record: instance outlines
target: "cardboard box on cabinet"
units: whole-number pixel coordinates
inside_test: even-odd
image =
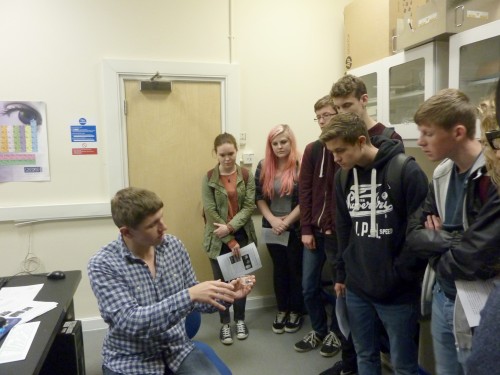
[[[434,40],[447,40],[450,35],[464,31],[484,24],[499,19],[500,7],[500,2],[497,0],[442,0],[438,1],[430,1],[419,4],[414,8],[411,16],[405,16],[404,21],[401,25],[402,29],[398,27],[397,36],[397,50],[406,50],[428,42]]]
[[[427,0],[354,0],[344,8],[344,25],[345,29],[344,46],[345,69],[347,70],[368,64],[393,54],[395,49],[395,45],[393,40],[393,36],[397,35],[397,29],[401,28],[405,18],[410,18],[415,11],[415,8],[427,2]]]

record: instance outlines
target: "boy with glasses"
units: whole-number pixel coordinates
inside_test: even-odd
[[[340,341],[338,337],[340,330],[334,313],[329,328],[328,325],[326,307],[321,295],[322,291],[321,275],[326,258],[333,256],[336,245],[336,239],[332,211],[334,164],[332,156],[320,141],[316,140],[306,146],[303,156],[299,178],[299,201],[301,221],[301,238],[304,245],[303,254],[303,266],[302,287],[305,307],[309,315],[313,330],[293,346],[297,352],[307,352],[321,345],[320,355],[327,357],[334,356],[340,349]],[[327,124],[331,117],[337,113],[330,96],[326,95],[317,101],[314,106],[315,118],[321,129]],[[326,248],[330,249],[330,253],[325,252]]]

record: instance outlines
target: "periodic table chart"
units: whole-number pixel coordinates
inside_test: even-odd
[[[41,181],[50,180],[47,150],[47,128],[45,109],[45,103],[41,102],[20,102],[13,101],[9,102],[0,102],[0,182],[17,181]]]

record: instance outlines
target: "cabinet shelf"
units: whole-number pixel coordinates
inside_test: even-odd
[[[499,79],[499,77],[490,77],[492,78],[487,78],[475,80],[472,80],[468,81],[468,85],[471,86],[476,86],[490,84],[495,84]]]
[[[424,90],[416,90],[414,91],[408,92],[401,94],[390,94],[390,100],[403,100],[416,97],[418,96],[422,96],[425,94]]]

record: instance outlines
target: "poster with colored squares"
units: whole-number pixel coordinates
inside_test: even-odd
[[[31,181],[50,181],[50,175],[48,159],[47,124],[46,119],[46,106],[44,102],[19,101],[0,101],[0,182]]]

